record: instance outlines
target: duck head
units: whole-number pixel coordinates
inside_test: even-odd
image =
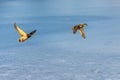
[[[19,40],[20,44],[21,43],[25,41],[25,39],[24,41],[21,37]]]
[[[74,34],[75,34],[78,29],[78,26],[74,26],[72,29]]]

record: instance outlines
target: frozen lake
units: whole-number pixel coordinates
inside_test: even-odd
[[[0,80],[120,80],[120,36],[119,37],[120,31],[120,23],[119,25],[120,19],[120,0],[100,0],[102,1],[92,0],[88,1],[88,0],[49,0],[11,0],[12,1],[6,0],[0,0],[0,37],[1,35],[0,42]],[[27,41],[23,43],[18,43],[19,36],[13,26],[15,22],[23,29],[28,33],[36,28],[37,33]],[[75,24],[86,23],[89,25],[84,28],[86,36],[86,39],[83,39],[78,31],[76,35],[73,35],[71,27],[72,28]]]

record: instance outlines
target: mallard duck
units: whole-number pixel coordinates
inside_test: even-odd
[[[31,32],[27,34],[27,33],[23,31],[20,27],[15,24],[17,23],[14,23],[14,26],[16,30],[17,30],[21,37],[19,38],[19,42],[23,43],[21,42],[23,42],[32,36],[36,31],[37,30],[34,30]]]
[[[73,26],[72,31],[73,29],[73,33],[74,35],[77,31],[78,29],[80,33],[83,38],[85,39],[85,35],[83,27],[87,26],[87,24],[85,22],[84,24],[80,24],[75,26]]]

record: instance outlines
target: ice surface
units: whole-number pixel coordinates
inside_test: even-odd
[[[41,0],[37,1],[31,0],[10,0],[12,1],[6,0],[1,0],[0,3],[0,31],[0,37],[1,35],[0,42],[0,80],[120,80],[120,56],[119,52],[120,48],[120,36],[119,38],[120,30],[119,24],[120,20],[120,9],[119,11],[120,5],[120,1],[116,0],[102,0],[98,1],[94,0],[89,1],[85,0],[49,0],[51,1],[45,0]],[[28,33],[34,29],[37,29],[37,33],[27,41],[21,44],[18,41],[19,36],[15,30],[13,26],[14,21],[23,29]],[[84,28],[86,36],[86,38],[84,41],[78,31],[76,35],[73,35],[71,28],[75,25],[81,23],[86,23],[89,25]]]

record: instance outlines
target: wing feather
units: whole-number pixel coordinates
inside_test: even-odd
[[[32,35],[34,35],[35,32],[36,34],[36,30],[33,30],[33,31],[28,34],[27,35],[29,39]]]
[[[15,24],[17,23],[14,23],[14,26],[15,28],[21,36],[25,36],[26,34],[23,30],[19,28],[20,27]]]
[[[85,39],[85,35],[83,27],[82,29],[81,27],[79,31],[83,38]]]
[[[33,35],[36,31],[37,30],[34,30],[28,34]]]

